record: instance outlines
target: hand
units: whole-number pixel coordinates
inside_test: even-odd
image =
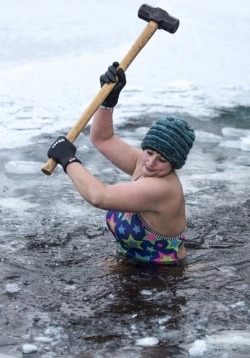
[[[73,162],[77,162],[81,163],[81,161],[76,158],[75,155],[76,151],[76,147],[65,137],[63,136],[59,136],[56,141],[52,144],[47,153],[48,157],[53,159],[62,166],[66,174],[66,168],[69,164]]]
[[[119,64],[118,62],[113,62],[112,66],[108,66],[108,71],[104,73],[106,74],[101,75],[100,80],[101,87],[106,83],[116,83],[115,87],[112,90],[105,100],[102,104],[103,106],[112,108],[118,103],[118,99],[121,91],[126,84],[126,77],[124,72],[122,68],[118,68]],[[118,80],[116,78],[117,76]]]

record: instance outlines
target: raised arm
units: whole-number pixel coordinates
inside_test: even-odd
[[[133,147],[116,136],[114,132],[113,119],[113,112],[114,108],[118,102],[118,99],[121,91],[126,84],[126,77],[123,69],[118,67],[120,65],[115,61],[112,66],[109,66],[108,71],[100,77],[100,82],[102,87],[106,83],[117,83],[100,108],[99,108],[94,116],[90,133],[91,141],[100,152],[117,167],[128,174],[132,175],[134,171],[140,150]]]

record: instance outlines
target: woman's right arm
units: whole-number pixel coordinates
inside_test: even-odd
[[[93,120],[91,127],[90,134],[91,141],[101,154],[102,154],[113,164],[121,170],[127,174],[132,175],[135,169],[138,157],[140,154],[141,150],[133,147],[116,136],[114,132],[113,121],[113,110],[107,109],[99,108],[95,114]]]
[[[113,121],[113,109],[117,103],[121,91],[126,84],[126,77],[123,69],[119,68],[118,62],[114,62],[100,78],[101,87],[106,83],[116,83],[115,87],[112,90],[103,103],[105,108],[100,107],[95,114],[93,120],[91,127],[90,136],[92,142],[97,149],[110,161],[121,170],[128,174],[132,175],[135,169],[140,149],[134,148],[116,136],[114,132]]]

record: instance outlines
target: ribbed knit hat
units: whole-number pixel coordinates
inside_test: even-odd
[[[167,118],[159,120],[154,124],[150,128],[144,138],[141,145],[142,149],[151,149],[156,151],[168,160],[172,164],[175,169],[180,169],[185,163],[188,154],[193,145],[195,139],[195,135],[193,130],[186,121],[179,118],[167,117]]]

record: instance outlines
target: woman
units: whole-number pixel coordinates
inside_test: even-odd
[[[194,132],[184,120],[176,118],[167,118],[159,120],[150,128],[142,142],[141,149],[133,147],[121,140],[114,134],[113,121],[113,109],[118,101],[119,95],[126,82],[125,74],[116,61],[100,79],[101,84],[118,82],[94,116],[90,134],[92,142],[99,151],[117,167],[131,176],[131,182],[107,185],[91,174],[81,163],[75,155],[77,148],[64,137],[60,137],[53,143],[48,152],[48,156],[58,162],[69,176],[82,197],[93,206],[107,211],[106,221],[109,229],[117,241],[117,250],[122,255],[143,262],[162,264],[168,264],[178,262],[186,257],[186,251],[184,246],[186,219],[183,189],[176,171],[184,165],[195,138]]]

